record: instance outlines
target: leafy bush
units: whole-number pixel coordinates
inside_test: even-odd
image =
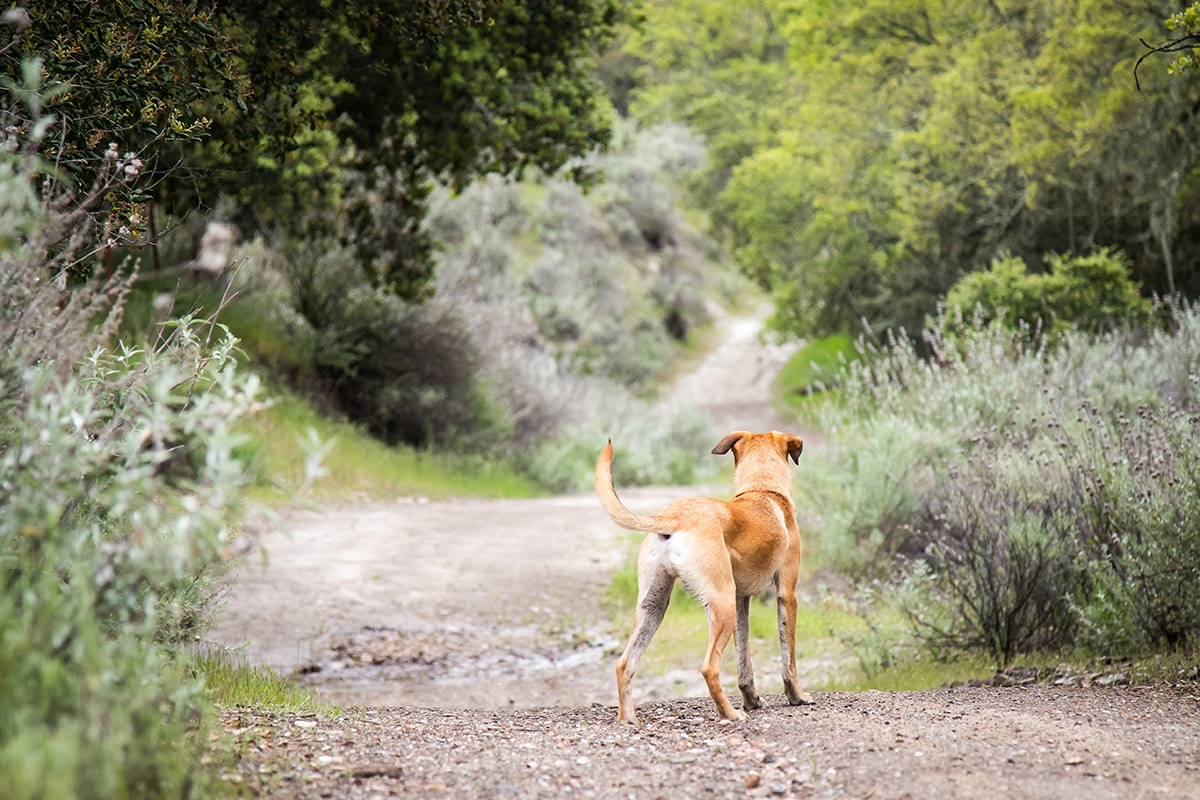
[[[1070,599],[1083,625],[1078,639],[1097,649],[1117,648],[1130,651],[1195,644],[1200,635],[1200,584],[1197,565],[1200,554],[1200,424],[1195,405],[1186,410],[1177,407],[1145,405],[1134,416],[1103,420],[1091,409],[1085,410],[1090,423],[1082,450],[1095,465],[1090,511],[1104,522],[1098,536],[1088,541],[1085,578]]]
[[[451,309],[430,304],[413,305],[363,280],[351,250],[331,240],[311,240],[290,246],[283,252],[291,295],[284,317],[286,336],[294,343],[290,356],[299,384],[332,402],[332,407],[387,442],[417,445],[452,444],[471,435],[476,448],[498,438],[487,434],[488,406],[477,377],[478,357],[463,326]]]
[[[256,384],[236,376],[229,340],[210,353],[194,323],[184,323],[166,343],[151,351],[99,349],[66,378],[41,364],[9,370],[3,388],[17,401],[4,415],[0,447],[0,670],[0,703],[7,710],[0,723],[0,789],[5,797],[100,797],[187,796],[198,780],[200,747],[196,724],[205,704],[200,686],[187,681],[171,655],[201,627],[210,591],[232,537],[226,518],[241,482],[241,468],[232,455],[231,422],[253,405]]]
[[[92,272],[105,241],[90,212],[112,184],[103,182],[79,197],[35,156],[37,137],[54,130],[54,120],[38,116],[35,86],[25,96],[28,104],[0,109],[0,128],[8,132],[10,148],[0,151],[0,193],[12,234],[0,242],[0,580],[0,791],[4,798],[118,798],[209,796],[213,778],[200,763],[207,740],[203,687],[188,676],[175,657],[203,621],[208,583],[218,572],[233,534],[229,521],[242,478],[230,424],[254,406],[257,382],[236,372],[233,341],[207,324],[184,319],[151,347],[110,346],[133,275],[117,270],[104,280]],[[137,176],[110,158],[105,182]]]
[[[1107,330],[1123,324],[1142,324],[1150,321],[1151,303],[1141,296],[1131,277],[1132,267],[1127,256],[1116,250],[1102,249],[1085,256],[1049,255],[1050,272],[1043,274],[1029,273],[1024,260],[1013,255],[994,260],[989,270],[964,275],[948,292],[945,303],[949,318],[966,317],[981,313],[984,320],[1001,319],[1010,327],[1041,322],[1048,330],[1061,331],[1071,328],[1092,332]]]
[[[1200,313],[1188,306],[1159,309],[1172,323],[1170,328],[1093,334],[1065,331],[1054,347],[1045,347],[1029,327],[1012,331],[1001,322],[943,324],[925,336],[926,359],[910,341],[894,341],[882,348],[863,347],[868,357],[848,368],[840,401],[823,406],[822,429],[836,443],[829,472],[800,491],[814,510],[825,509],[818,549],[825,559],[867,577],[896,571],[896,555],[927,567],[921,602],[907,602],[918,633],[935,648],[985,649],[1003,663],[1023,652],[1081,645],[1109,654],[1194,644],[1200,636],[1200,520],[1197,353],[1200,343]]]

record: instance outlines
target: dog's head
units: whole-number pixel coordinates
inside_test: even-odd
[[[713,454],[722,455],[728,453],[732,448],[736,466],[744,455],[754,450],[766,449],[776,453],[785,460],[789,457],[797,464],[803,449],[803,440],[801,436],[773,431],[765,433],[753,433],[746,431],[735,431],[726,435],[712,450]]]

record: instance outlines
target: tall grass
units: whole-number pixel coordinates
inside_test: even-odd
[[[819,409],[829,461],[798,492],[820,521],[817,549],[822,560],[862,577],[885,578],[907,570],[910,619],[925,641],[939,648],[983,649],[1005,664],[1021,653],[1079,646],[1110,654],[1195,646],[1200,632],[1200,390],[1200,314],[1188,305],[1161,307],[1168,324],[1152,330],[1124,330],[1096,336],[1070,332],[1049,340],[1032,330],[960,321],[926,333],[921,347],[903,338],[864,348],[864,360],[847,368],[839,399]]]
[[[209,650],[196,654],[191,661],[191,669],[197,678],[202,680],[214,703],[225,708],[244,707],[263,708],[286,713],[310,712],[323,707],[312,690],[301,687],[266,667],[251,665],[226,650]]]

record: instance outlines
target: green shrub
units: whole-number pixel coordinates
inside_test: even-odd
[[[4,388],[18,400],[4,416],[0,447],[0,704],[6,709],[0,724],[0,790],[4,797],[102,797],[187,796],[200,778],[198,719],[206,705],[199,686],[187,682],[172,660],[178,646],[192,639],[203,623],[210,588],[233,538],[226,518],[242,481],[229,424],[254,404],[256,384],[236,375],[229,341],[210,353],[194,322],[182,324],[165,343],[152,350],[98,350],[72,374],[61,378],[44,363],[9,369]]]
[[[996,259],[988,270],[969,274],[960,279],[947,294],[945,308],[949,318],[969,318],[978,313],[985,322],[1000,318],[1011,329],[1023,323],[1036,327],[1039,322],[1048,330],[1060,331],[1070,328],[1096,333],[1124,324],[1142,324],[1150,321],[1151,302],[1141,296],[1131,277],[1131,264],[1126,254],[1110,249],[1101,249],[1084,256],[1051,254],[1048,258],[1049,273],[1030,273],[1023,259],[1011,255]]]
[[[445,446],[469,439],[478,450],[485,450],[503,436],[490,428],[501,423],[492,417],[487,396],[477,376],[480,363],[463,324],[448,307],[426,304],[411,304],[382,289],[373,288],[361,275],[350,250],[332,240],[313,240],[290,247],[285,256],[294,312],[288,315],[286,331],[294,343],[302,383],[332,401],[335,409],[387,442],[423,446],[438,444]]]
[[[1078,639],[1094,649],[1132,652],[1192,645],[1200,641],[1200,503],[1200,428],[1195,405],[1188,409],[1146,406],[1130,417],[1103,420],[1088,408],[1090,425],[1083,443],[1094,471],[1090,510],[1105,523],[1097,536],[1086,544],[1085,578],[1071,595],[1072,604],[1083,624]]]

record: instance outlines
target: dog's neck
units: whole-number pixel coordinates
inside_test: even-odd
[[[790,499],[791,478],[786,460],[780,459],[779,454],[770,450],[754,448],[741,455],[735,467],[734,486],[735,496],[757,491],[778,494]]]

